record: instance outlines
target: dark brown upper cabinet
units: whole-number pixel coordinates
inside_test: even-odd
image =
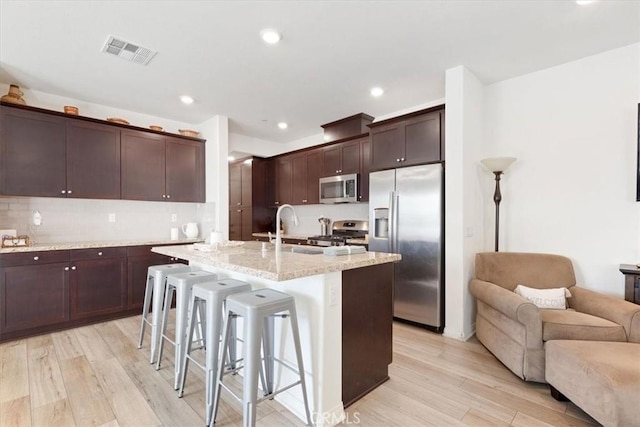
[[[323,152],[320,150],[309,150],[292,156],[292,198],[291,203],[296,205],[303,204],[319,204],[319,179],[323,176],[322,163]]]
[[[171,137],[165,137],[166,147],[166,188],[167,200],[175,202],[205,202],[205,161],[204,144],[199,142],[189,141]]]
[[[36,112],[1,106],[0,115],[0,193],[6,195],[52,197],[66,197],[66,127],[64,118]]]
[[[370,124],[371,158],[370,171],[442,161],[442,139],[443,135],[442,122],[443,109],[439,108],[403,116],[376,123]]]
[[[199,142],[184,141],[179,139],[133,130],[123,130],[121,134],[122,144],[122,199],[141,200],[184,202],[204,202],[205,197],[204,192],[205,171],[204,166],[204,145]]]
[[[356,173],[360,173],[361,167],[360,140],[343,142],[324,148],[323,153],[323,176],[330,176]]]
[[[293,177],[292,160],[292,156],[284,156],[276,159],[275,168],[275,181],[276,185],[275,200],[275,205],[278,206],[284,204],[293,203],[292,194],[292,187]]]
[[[165,181],[166,168],[165,163],[165,141],[163,136],[136,131],[122,131],[122,199],[160,201],[167,200]]]
[[[68,120],[67,124],[66,179],[66,197],[105,199],[120,199],[120,130],[111,126],[87,122]]]
[[[102,199],[166,200],[180,202],[205,202],[205,169],[204,140],[174,136],[159,132],[83,117],[73,117],[57,112],[31,107],[2,104],[0,108],[0,194],[21,196],[64,197]]]

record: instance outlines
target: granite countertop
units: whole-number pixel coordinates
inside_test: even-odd
[[[297,245],[283,245],[284,250],[277,257],[272,244],[266,244],[267,250],[261,251],[262,242],[239,242],[240,246],[221,248],[217,251],[205,252],[194,249],[194,245],[187,245],[160,247],[153,247],[152,251],[165,255],[253,276],[275,281],[284,281],[299,278],[393,262],[401,261],[401,255],[397,254],[370,252],[341,256],[315,255],[287,252]]]
[[[137,240],[115,240],[93,241],[55,243],[36,243],[35,245],[0,248],[0,254],[26,252],[62,250],[84,249],[108,247],[136,246],[153,245],[163,245],[180,244],[201,242],[204,239],[182,239],[178,240],[160,239],[139,239]]]

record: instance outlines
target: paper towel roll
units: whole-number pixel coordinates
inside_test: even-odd
[[[210,244],[217,244],[222,242],[222,233],[218,231],[212,231],[210,234]]]

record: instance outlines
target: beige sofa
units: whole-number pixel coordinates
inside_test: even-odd
[[[548,254],[492,252],[476,254],[475,263],[476,278],[470,282],[470,291],[477,299],[476,336],[480,342],[496,356],[504,365],[521,378],[528,381],[545,382],[545,342],[552,340],[573,340],[627,342],[640,343],[640,306],[617,298],[601,294],[577,286],[572,262],[566,257]],[[567,287],[572,296],[567,299],[569,310],[540,309],[512,291],[520,284],[539,289]]]

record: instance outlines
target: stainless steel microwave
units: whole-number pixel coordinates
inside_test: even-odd
[[[320,203],[330,204],[339,203],[351,203],[358,202],[358,174],[349,174],[347,175],[343,175],[320,178],[319,183],[319,199]]]

